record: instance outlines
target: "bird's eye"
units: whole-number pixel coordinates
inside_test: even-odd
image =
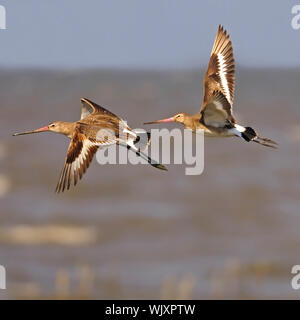
[[[55,124],[51,124],[50,127],[55,127]]]

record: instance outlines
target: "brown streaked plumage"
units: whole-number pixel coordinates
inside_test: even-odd
[[[252,141],[262,145],[274,148],[277,143],[270,139],[260,137],[251,127],[246,127],[238,125],[232,113],[232,106],[234,97],[235,83],[235,65],[233,53],[232,43],[229,36],[222,26],[219,26],[218,30],[211,53],[210,59],[204,80],[204,96],[200,112],[194,115],[189,115],[185,113],[179,113],[170,118],[144,123],[147,124],[173,122],[178,122],[184,124],[185,128],[195,132],[202,129],[206,136],[215,137],[228,137],[237,136],[242,138],[247,141]]]
[[[139,156],[143,158],[151,165],[159,169],[166,170],[164,166],[154,161],[146,155],[136,146],[137,138],[137,133],[130,128],[125,121],[106,109],[85,98],[80,99],[82,103],[81,120],[74,122],[65,122],[59,121],[53,122],[49,125],[36,130],[13,134],[14,136],[42,132],[49,131],[62,134],[71,139],[65,160],[56,189],[56,193],[63,192],[65,189],[69,189],[73,180],[76,185],[88,168],[93,158],[99,147],[105,147],[114,144],[125,146],[133,151]]]

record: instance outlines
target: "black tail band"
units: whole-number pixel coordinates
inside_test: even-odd
[[[257,135],[254,129],[250,127],[245,127],[245,131],[241,133],[242,137],[248,142],[252,140],[257,137]]]

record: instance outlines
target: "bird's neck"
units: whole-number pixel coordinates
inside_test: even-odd
[[[185,128],[190,129],[194,129],[194,128],[196,124],[199,120],[199,116],[197,115],[185,115],[184,122],[184,124]]]
[[[60,124],[59,133],[60,133],[70,138],[72,138],[75,129],[76,123],[77,122],[63,122],[63,120]]]

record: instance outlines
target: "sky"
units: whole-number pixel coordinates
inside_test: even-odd
[[[293,18],[292,7],[297,4],[297,0],[153,0],[0,0],[0,4],[6,8],[6,30],[0,30],[0,67],[43,68],[136,68],[149,69],[188,68],[207,64],[215,35],[219,24],[223,24],[231,36],[237,65],[252,67],[300,67],[300,29],[294,30],[290,24]]]

